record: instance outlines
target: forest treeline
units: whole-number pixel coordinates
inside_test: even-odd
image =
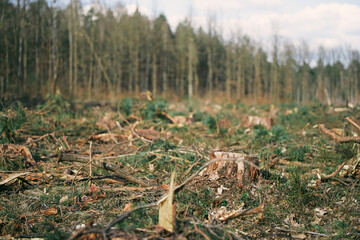
[[[172,31],[165,16],[161,14],[153,20],[137,11],[130,16],[125,10],[110,11],[96,11],[92,9],[85,14],[78,0],[71,0],[67,7],[56,6],[53,1],[39,0],[0,0],[0,96],[33,97],[43,97],[49,93],[59,92],[68,97],[86,99],[115,98],[120,96],[136,94],[147,89],[157,95],[185,97],[198,96],[212,98],[219,96],[228,100],[249,100],[255,103],[265,102],[295,101],[301,103],[317,100],[324,102],[329,100],[333,102],[358,101],[360,89],[360,57],[359,50],[343,47],[332,49],[319,48],[316,54],[312,53],[305,42],[297,46],[275,34],[266,46],[241,33],[234,34],[228,40],[223,37],[213,18],[209,18],[206,31],[202,28],[195,28],[191,20],[185,19]]]

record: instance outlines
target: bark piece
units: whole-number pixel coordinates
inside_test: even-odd
[[[8,177],[8,178],[0,182],[0,186],[3,185],[4,185],[12,181],[13,180],[25,175],[29,174],[31,172],[22,172],[24,173],[19,173],[13,174],[9,176]]]
[[[149,140],[155,140],[159,139],[161,134],[157,131],[152,129],[139,129],[135,130],[136,132],[139,136]]]
[[[175,204],[173,203],[174,195],[174,186],[175,172],[173,172],[171,176],[171,180],[169,188],[169,192],[168,196],[163,202],[159,203],[159,226],[164,228],[165,229],[170,232],[174,232],[175,220],[176,215],[175,210]]]
[[[240,184],[245,185],[252,182],[256,181],[259,174],[259,170],[248,164],[243,161],[218,161],[220,162],[215,162],[209,165],[200,175],[203,176],[208,176],[210,180],[215,181],[221,178],[225,178],[236,179]],[[234,158],[243,159],[258,165],[259,161],[256,157],[245,154],[236,153],[228,152],[213,152],[210,156],[210,160],[219,159],[230,158],[228,159]]]

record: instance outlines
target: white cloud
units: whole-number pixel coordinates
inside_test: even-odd
[[[196,9],[204,11],[236,11],[248,8],[255,7],[271,7],[281,5],[283,2],[283,0],[220,0],[222,1],[216,0],[194,0],[193,5]]]
[[[279,34],[283,37],[295,43],[299,43],[304,40],[309,43],[309,46],[313,49],[320,45],[327,47],[343,46],[349,44],[360,50],[360,5],[342,3],[341,1],[330,3],[315,5],[312,1],[308,0],[303,4],[293,1],[273,0],[194,0],[190,1],[193,9],[192,16],[193,27],[201,26],[207,30],[207,20],[210,10],[217,20],[217,25],[224,34],[225,38],[229,38],[231,34],[240,32],[244,34],[248,34],[256,40],[268,43],[273,33],[272,25],[277,24],[279,27]],[[141,13],[152,18],[154,1],[162,8],[173,30],[175,30],[178,23],[184,20],[188,13],[187,1],[141,0],[137,5],[134,0],[124,0],[126,8],[129,14],[133,14],[138,6]],[[103,0],[109,4],[119,0]],[[300,4],[304,7],[299,8]]]
[[[252,0],[247,2],[249,3],[248,4],[266,7],[269,7],[281,5],[283,2],[283,0]]]
[[[220,23],[227,34],[240,28],[243,33],[251,35],[258,39],[266,39],[274,34],[272,26],[274,23],[278,25],[280,35],[291,40],[297,41],[306,40],[311,46],[316,45],[323,45],[326,47],[342,46],[350,43],[354,47],[360,48],[360,7],[355,5],[347,4],[332,3],[330,4],[323,4],[313,7],[306,7],[292,14],[271,12],[269,13],[260,13],[252,14],[245,18],[238,18],[222,19]]]
[[[195,9],[208,11],[208,10],[212,11],[227,10],[238,10],[243,8],[244,6],[245,5],[240,2],[242,1],[234,0],[220,0],[222,1],[216,0],[194,0],[193,3],[193,5]]]

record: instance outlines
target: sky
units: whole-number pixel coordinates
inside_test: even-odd
[[[360,50],[360,0],[354,0],[246,0],[127,0],[98,0],[102,4],[109,8],[113,8],[119,3],[125,6],[130,14],[138,7],[141,13],[153,18],[161,13],[165,15],[174,31],[178,23],[182,21],[187,17],[191,17],[192,22],[195,27],[202,27],[206,30],[209,17],[216,19],[216,24],[219,30],[223,35],[225,39],[229,39],[235,36],[239,33],[248,35],[255,40],[264,44],[270,41],[275,32],[278,34],[282,41],[289,41],[297,45],[306,42],[310,48],[315,49],[321,45],[327,48],[344,47],[350,47]],[[97,0],[81,0],[84,6]],[[58,0],[64,2],[70,0]]]

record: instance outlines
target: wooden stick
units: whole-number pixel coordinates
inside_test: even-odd
[[[132,176],[119,168],[118,167],[108,163],[102,162],[102,165],[104,169],[109,170],[114,172],[121,177],[129,181],[130,182],[136,183],[142,186],[146,187],[150,187],[150,185],[137,178]]]
[[[150,185],[137,178],[132,176],[128,173],[122,170],[116,166],[105,162],[101,162],[94,160],[96,161],[91,160],[91,165],[93,163],[94,163],[96,167],[104,168],[105,170],[109,170],[116,173],[119,177],[123,178],[129,181],[129,182],[136,183],[142,186],[146,187],[150,187]],[[90,164],[90,161],[88,159],[80,158],[77,157],[72,155],[63,155],[59,161],[77,162],[86,163],[83,167],[79,168],[81,169],[89,164]]]
[[[347,121],[360,131],[360,125],[356,122],[354,122],[356,121],[348,117],[347,117],[343,119]]]
[[[329,129],[324,125],[326,124],[320,124],[318,127],[320,132],[321,132],[335,140],[335,142],[340,143],[349,143],[351,142],[360,143],[360,137],[351,137],[347,136],[347,137],[340,136],[335,132]]]
[[[323,175],[322,174],[321,179],[328,179],[336,176],[337,172],[338,174],[344,166],[348,161],[344,162],[340,165],[338,166],[336,170],[332,173],[328,175]]]
[[[329,236],[326,234],[320,233],[309,231],[299,231],[288,229],[284,229],[279,227],[275,227],[274,229],[280,231],[292,233],[304,233],[312,235],[321,236],[326,237],[324,236]]]
[[[260,213],[264,212],[264,203],[261,204],[261,205],[255,208],[246,209],[236,210],[228,213],[220,217],[218,220],[223,221],[225,221],[229,219],[230,218],[234,218],[243,215],[248,215],[253,214]]]
[[[106,127],[108,132],[110,133],[110,136],[115,143],[116,144],[118,144],[118,142],[112,133],[110,129],[106,123],[105,125]]]
[[[131,130],[131,133],[135,136],[139,138],[139,139],[145,143],[152,143],[155,141],[152,141],[140,136],[133,128],[131,124],[125,119],[124,121],[126,121],[128,123]],[[118,121],[116,121],[116,123],[118,126],[120,130],[121,130],[130,131],[122,127]]]

